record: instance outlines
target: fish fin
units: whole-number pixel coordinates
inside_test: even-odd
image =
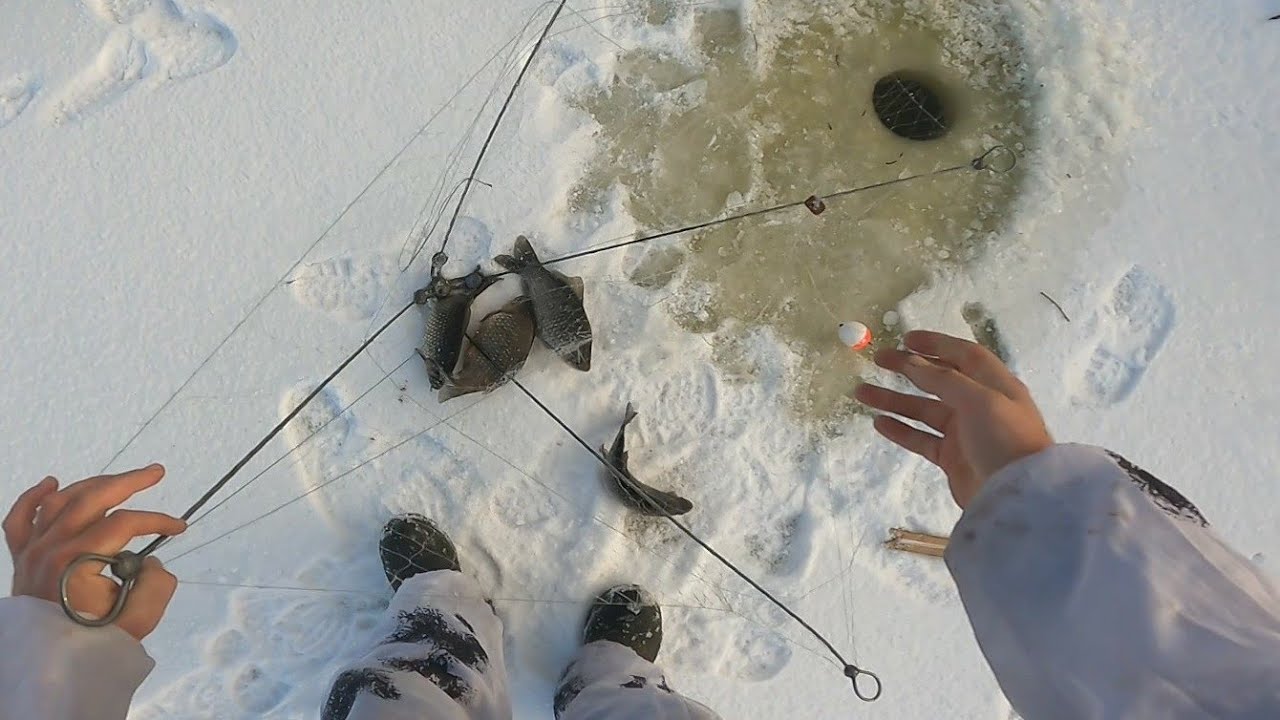
[[[503,254],[495,257],[494,262],[505,269],[513,272],[518,271],[524,268],[526,265],[516,258],[509,255]]]
[[[540,265],[541,263],[527,236],[521,234],[515,241],[513,251],[515,258],[525,266],[533,266]]]
[[[591,343],[589,342],[568,354],[565,358],[573,367],[583,372],[590,372],[592,360]]]
[[[577,276],[569,276],[559,271],[549,270],[552,274],[566,283],[574,293],[580,301],[584,301],[585,295],[585,285],[583,279]]]
[[[629,473],[625,473],[627,483],[614,482],[617,489],[617,497],[622,503],[634,511],[647,516],[658,517],[681,515],[692,510],[693,504],[688,500],[676,494],[659,490],[640,481]]]
[[[564,275],[564,282],[568,282],[568,288],[573,291],[573,295],[576,295],[579,302],[586,302],[586,284],[582,282],[582,278],[576,277],[572,277],[572,275]]]
[[[471,388],[454,385],[446,385],[438,390],[438,402],[443,403],[449,400],[469,394],[480,391],[480,388]]]

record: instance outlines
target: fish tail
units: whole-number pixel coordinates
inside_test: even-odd
[[[515,258],[525,266],[533,266],[542,265],[528,238],[523,235],[519,235],[515,242],[513,251]]]
[[[633,406],[629,401],[625,410],[622,426],[625,427],[633,421],[638,415]]]
[[[571,366],[583,372],[589,372],[592,364],[592,345],[588,343],[567,354],[565,358]]]
[[[495,257],[494,262],[505,269],[511,271],[518,271],[524,268],[525,264],[520,261],[516,258],[510,255],[503,254]]]
[[[438,398],[438,402],[443,403],[449,400],[469,394],[480,391],[480,388],[463,387],[455,385],[447,385],[439,389]]]

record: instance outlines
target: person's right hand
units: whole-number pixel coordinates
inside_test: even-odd
[[[185,521],[160,513],[113,509],[137,493],[155,485],[165,474],[160,464],[137,470],[83,480],[59,491],[57,480],[49,476],[20,496],[3,522],[3,531],[14,562],[13,596],[26,595],[60,603],[59,579],[64,570],[81,554],[115,555],[136,537],[161,534],[173,536],[186,530]],[[155,557],[148,557],[116,625],[140,640],[156,628],[176,589],[177,581]],[[103,566],[87,562],[79,566],[69,581],[69,595],[76,611],[102,618],[114,604],[120,586],[100,573]]]
[[[915,386],[938,399],[902,393],[869,384],[861,384],[854,393],[856,399],[872,408],[920,422],[939,434],[919,430],[886,415],[877,416],[873,425],[882,436],[940,467],[947,477],[954,500],[962,508],[966,507],[989,477],[1013,462],[1050,447],[1054,443],[1028,390],[995,355],[978,344],[935,332],[915,331],[904,336],[905,350],[882,350],[875,355],[877,365],[906,376]]]

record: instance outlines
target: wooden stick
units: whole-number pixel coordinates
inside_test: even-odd
[[[932,557],[943,557],[949,542],[949,538],[942,536],[931,535],[907,530],[900,528],[891,528],[890,537],[885,543],[886,548]]]

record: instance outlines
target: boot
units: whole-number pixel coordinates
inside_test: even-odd
[[[647,591],[636,585],[619,585],[605,591],[597,597],[587,616],[584,631],[584,644],[605,640],[628,647],[649,662],[653,662],[658,654],[662,640],[662,621],[660,609],[656,601]]]
[[[406,579],[421,573],[440,570],[461,571],[455,546],[446,534],[429,519],[417,514],[407,514],[394,517],[385,524],[379,546],[380,554],[386,575],[393,589],[397,590]]]

